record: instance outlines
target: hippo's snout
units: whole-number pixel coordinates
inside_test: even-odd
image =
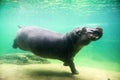
[[[94,41],[100,39],[102,36],[103,32],[102,28],[97,28],[93,30],[92,29],[90,34],[91,40],[93,40]]]

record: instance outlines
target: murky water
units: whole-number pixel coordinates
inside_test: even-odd
[[[4,54],[9,53],[13,54],[16,53],[28,53],[19,49],[16,50],[12,48],[12,43],[18,29],[17,25],[34,26],[38,26],[46,28],[57,32],[64,33],[68,32],[75,28],[76,27],[85,27],[83,26],[94,27],[99,26],[103,28],[104,32],[103,37],[99,40],[91,43],[87,46],[85,47],[76,55],[75,60],[76,65],[98,67],[108,69],[120,71],[120,29],[119,31],[120,23],[120,4],[119,0],[0,0],[0,50],[0,54]]]

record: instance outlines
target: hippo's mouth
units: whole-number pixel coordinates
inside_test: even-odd
[[[91,34],[89,34],[89,35],[92,41],[93,39],[93,41],[97,40],[102,37],[102,29],[100,28],[95,28],[97,29],[93,30]]]

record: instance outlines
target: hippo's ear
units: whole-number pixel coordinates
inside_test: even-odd
[[[86,28],[88,27],[83,27],[82,30],[82,32],[86,32],[87,31]]]

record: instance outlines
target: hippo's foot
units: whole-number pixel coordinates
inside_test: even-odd
[[[78,74],[80,73],[76,70],[73,60],[67,60],[69,61],[65,62],[64,63],[65,66],[69,66],[71,70],[72,74]]]
[[[73,75],[78,74],[80,73],[76,70],[74,71],[72,71],[72,73]]]

